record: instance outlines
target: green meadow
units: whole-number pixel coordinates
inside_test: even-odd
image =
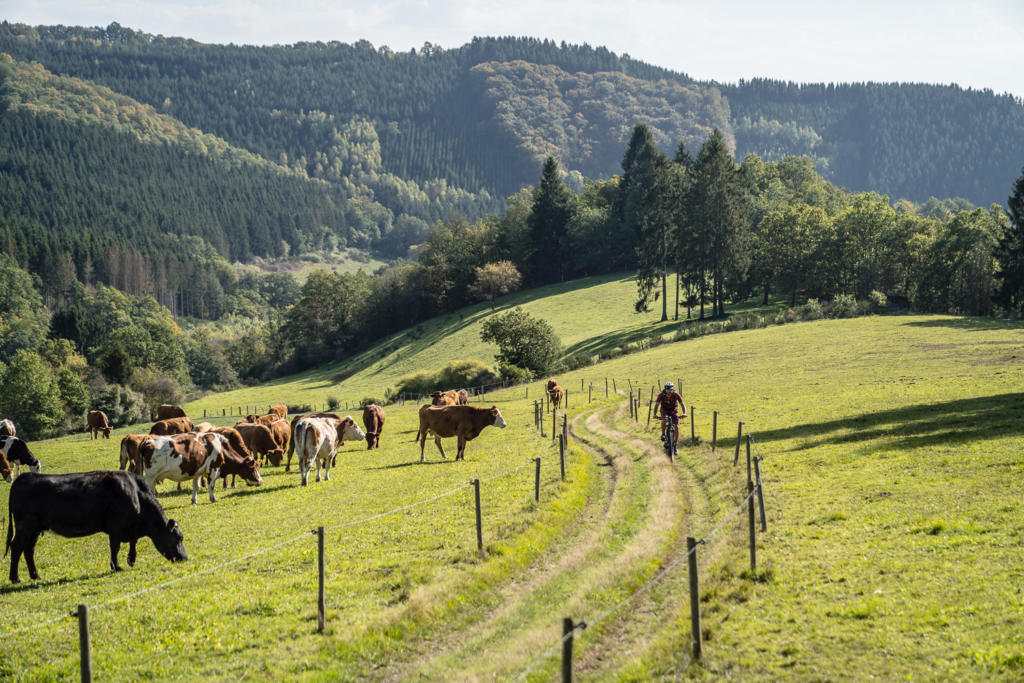
[[[77,626],[63,615],[83,601],[91,607],[96,677],[124,679],[253,678],[472,680],[487,678],[557,679],[562,616],[589,622],[576,640],[575,665],[580,676],[603,680],[734,676],[743,679],[1018,679],[1024,674],[1021,476],[1024,472],[1024,325],[1017,321],[912,315],[794,323],[664,344],[557,377],[569,391],[568,421],[572,439],[563,483],[547,414],[543,438],[534,425],[533,407],[541,382],[487,394],[509,422],[507,429],[488,428],[468,446],[466,462],[442,461],[431,442],[420,465],[415,404],[389,406],[381,451],[347,443],[329,481],[298,487],[298,473],[268,468],[261,488],[218,489],[217,504],[162,483],[159,499],[184,530],[189,562],[172,566],[142,539],[136,566],[116,575],[107,569],[107,539],[42,536],[36,553],[42,581],[0,586],[0,676],[33,681],[77,676]],[[494,351],[479,342],[478,326],[491,309],[482,305],[407,331],[352,359],[309,373],[192,403],[189,414],[233,405],[353,400],[382,392],[404,373],[470,357],[488,360]],[[519,305],[551,322],[569,350],[593,353],[678,329],[631,310],[632,280],[605,277],[508,297],[495,308]],[[684,420],[679,458],[671,464],[658,449],[656,426],[647,424],[647,401],[654,383],[680,379],[683,396],[694,409],[695,443]],[[107,442],[81,435],[30,444],[49,473],[116,467],[120,430]],[[733,468],[737,422],[744,421],[763,472],[768,531],[758,535],[758,570],[748,571],[744,453]],[[685,536],[709,539],[698,551],[705,643],[702,661],[691,661]],[[316,545],[311,529],[327,526],[327,629],[316,633]],[[481,478],[484,555],[477,553],[471,479]],[[629,416],[624,391],[638,386],[643,399],[639,422]],[[540,503],[533,502],[533,457],[542,458]],[[718,411],[718,445],[712,450],[712,411]],[[339,383],[338,371],[357,368]]]

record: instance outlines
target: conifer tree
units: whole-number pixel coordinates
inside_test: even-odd
[[[565,279],[566,274],[565,251],[567,228],[574,214],[574,198],[559,176],[558,163],[550,155],[545,161],[540,181],[533,195],[532,210],[527,222],[533,250],[530,259],[530,280],[535,286]]]
[[[997,255],[1001,270],[1001,286],[999,297],[1002,304],[1019,312],[1024,306],[1024,168],[1020,176],[1016,179],[1007,202],[1010,224],[1000,241]]]

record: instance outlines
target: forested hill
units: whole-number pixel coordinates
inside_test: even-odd
[[[151,267],[169,233],[194,235],[223,258],[273,257],[345,246],[371,248],[386,257],[405,256],[410,245],[421,243],[432,225],[456,212],[472,218],[501,209],[503,198],[536,181],[544,156],[559,159],[571,186],[580,189],[583,177],[602,178],[620,172],[621,153],[635,124],[646,123],[659,146],[670,154],[681,140],[696,149],[716,127],[739,156],[753,151],[770,161],[789,154],[812,156],[824,176],[839,185],[923,201],[930,196],[962,196],[978,204],[1002,201],[1024,158],[1024,106],[1014,98],[952,87],[892,85],[800,86],[763,80],[719,87],[597,48],[518,38],[480,38],[450,51],[429,45],[402,54],[367,43],[308,43],[268,47],[213,45],[137,32],[112,23],[108,28],[34,27],[0,22],[0,52],[9,55],[0,121],[0,238],[20,262],[40,271],[69,251],[80,276],[113,283],[110,268],[122,273],[125,262],[109,266],[111,244],[140,253]]]

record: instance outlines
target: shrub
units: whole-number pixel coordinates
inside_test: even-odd
[[[867,301],[870,311],[877,312],[886,309],[887,305],[887,298],[884,293],[877,290],[870,291]]]
[[[535,376],[529,369],[523,368],[507,363],[500,363],[499,368],[501,378],[511,384],[517,384],[529,381]]]
[[[95,408],[104,411],[113,427],[141,423],[148,420],[149,412],[144,396],[128,387],[114,384],[110,385],[97,396]]]
[[[595,364],[600,358],[600,356],[585,354],[574,354],[564,359],[563,360],[562,364],[565,370],[569,371]]]
[[[815,298],[810,298],[804,305],[800,306],[797,310],[798,319],[809,320],[817,320],[822,318],[824,314],[822,306],[819,300]]]
[[[288,414],[304,413],[312,412],[312,408],[310,404],[288,404]]]
[[[858,313],[858,305],[853,295],[847,294],[841,294],[836,296],[830,309],[830,316],[836,318],[842,318],[855,317]]]
[[[373,397],[365,397],[360,400],[358,405],[360,409],[365,408],[366,406],[371,404],[384,405],[387,403],[387,400],[383,400]]]
[[[328,411],[336,411],[340,405],[340,400],[335,396],[328,396],[326,400],[327,404]]]
[[[49,367],[36,353],[22,349],[14,353],[10,363],[3,370],[0,380],[0,415],[11,419],[17,424],[20,436],[29,440],[39,438],[52,432],[60,423],[65,415],[60,399],[59,387]]]
[[[436,390],[444,390],[490,384],[498,380],[498,374],[494,369],[483,362],[475,359],[451,361],[438,371],[421,371],[404,376],[399,379],[395,389],[395,395],[404,393],[419,394],[428,394]]]
[[[155,416],[156,406],[163,404],[179,404],[183,401],[184,393],[176,379],[151,368],[134,370],[130,383],[131,388],[142,395],[151,417]]]

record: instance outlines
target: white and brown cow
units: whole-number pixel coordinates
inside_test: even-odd
[[[168,436],[154,436],[140,444],[140,455],[147,483],[154,486],[164,479],[182,482],[190,480],[194,483],[191,501],[194,505],[197,501],[200,477],[207,477],[210,501],[215,503],[214,486],[217,476],[236,473],[250,486],[262,485],[257,463],[251,457],[243,459],[232,450],[226,438],[216,433],[211,432],[202,434],[191,433]]]
[[[15,425],[12,420],[8,419],[2,419],[0,422],[0,436],[16,436],[16,429]]]
[[[15,476],[20,475],[20,467],[23,465],[29,468],[32,472],[39,473],[41,469],[41,465],[39,461],[31,452],[23,440],[15,436],[2,436],[0,439],[0,453],[5,457],[9,468],[12,464],[16,469]]]
[[[366,435],[349,416],[341,419],[329,417],[308,417],[299,419],[296,423],[292,436],[298,457],[302,486],[306,486],[310,469],[316,467],[316,482],[321,481],[320,468],[324,467],[324,480],[329,480],[330,467],[340,445],[347,441],[362,441]]]

